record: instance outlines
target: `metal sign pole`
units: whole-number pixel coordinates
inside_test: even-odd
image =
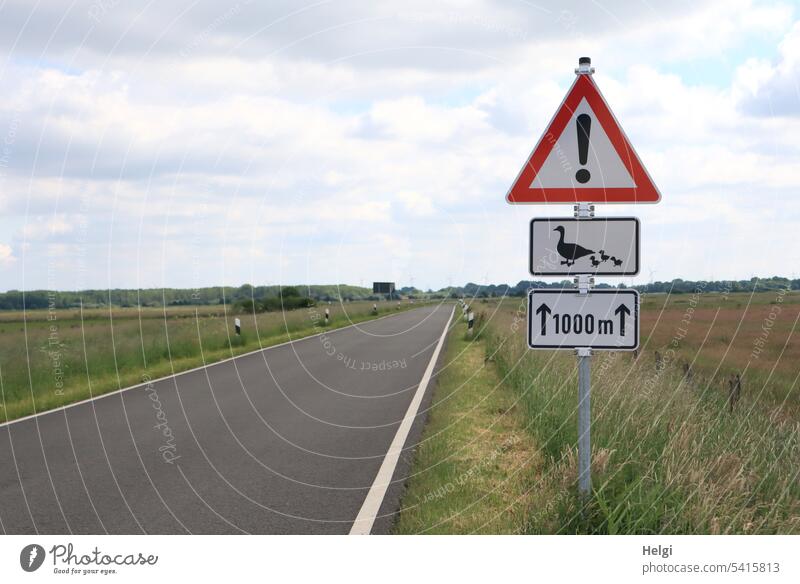
[[[576,352],[578,363],[578,489],[581,499],[586,500],[591,492],[591,443],[590,439],[591,421],[590,397],[591,391],[591,357],[592,353],[590,348],[577,348]],[[594,216],[594,206],[588,203],[581,203],[575,207],[575,217],[581,219],[587,219]],[[586,275],[579,275],[576,282],[581,295],[588,295],[593,279]]]
[[[591,349],[585,348],[578,348],[576,352],[578,359],[578,488],[580,496],[584,499],[588,498],[591,491],[591,455],[590,432],[591,425],[590,404],[590,395]]]

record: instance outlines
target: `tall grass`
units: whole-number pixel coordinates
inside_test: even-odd
[[[0,422],[59,406],[141,382],[145,373],[152,379],[289,340],[373,318],[372,302],[353,302],[280,312],[253,314],[230,314],[225,306],[209,307],[94,309],[84,312],[74,309],[0,313]],[[397,312],[397,304],[379,303],[379,316]],[[241,319],[243,334],[236,337],[233,324],[236,317]],[[324,308],[330,308],[331,318],[326,327],[324,321]],[[401,310],[420,306],[403,303]]]
[[[636,360],[631,353],[598,353],[592,363],[592,448],[593,496],[585,503],[576,496],[577,380],[576,360],[570,353],[529,351],[524,344],[524,323],[515,322],[516,302],[495,309],[486,338],[488,358],[494,361],[506,387],[515,394],[528,430],[547,462],[538,475],[528,503],[531,510],[524,531],[531,533],[738,533],[800,533],[800,423],[796,415],[797,372],[788,387],[782,385],[783,403],[775,402],[776,395],[765,392],[758,377],[748,378],[747,393],[731,412],[726,393],[720,385],[718,367],[696,364],[696,374],[687,380],[678,360],[657,369],[651,351],[643,352]],[[703,354],[701,346],[687,347],[687,355]]]

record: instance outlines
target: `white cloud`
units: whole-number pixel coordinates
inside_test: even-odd
[[[16,258],[14,257],[12,248],[8,245],[4,244],[0,244],[0,266],[8,266],[15,262]]]
[[[414,191],[401,191],[396,195],[403,204],[406,210],[415,215],[422,216],[431,216],[434,212],[434,206],[431,197],[426,196]]]
[[[297,11],[291,3],[246,3],[223,19],[227,9],[200,1],[168,30],[146,9],[128,34],[131,7],[121,2],[92,21],[81,2],[63,24],[43,58],[41,31],[58,22],[59,11],[49,5],[34,14],[38,27],[26,29],[2,74],[7,109],[0,113],[0,139],[13,120],[16,132],[3,168],[2,207],[14,250],[25,250],[25,286],[43,285],[45,260],[57,251],[85,267],[85,285],[190,285],[241,280],[357,281],[385,268],[401,283],[415,273],[415,284],[427,287],[480,279],[516,281],[525,278],[526,223],[538,209],[507,207],[502,197],[570,84],[575,57],[588,51],[598,68],[597,80],[665,197],[660,206],[633,211],[645,217],[645,236],[657,250],[690,246],[712,228],[726,237],[749,230],[748,217],[769,222],[776,241],[786,241],[796,220],[791,211],[772,217],[763,208],[785,203],[800,184],[796,174],[798,120],[753,116],[765,95],[773,102],[796,76],[798,26],[785,35],[777,60],[744,59],[730,85],[689,83],[681,73],[700,59],[724,61],[733,46],[746,54],[748,39],[772,39],[788,31],[789,8],[740,0],[660,7],[656,15],[642,2],[507,4],[475,0],[468,11],[450,1],[392,4],[343,2]],[[707,259],[662,257],[659,275],[707,276]],[[7,2],[0,10],[0,32],[21,22],[22,5]],[[738,269],[745,254],[737,240],[730,253],[720,244],[718,260]],[[23,269],[18,261],[3,277],[7,287],[21,286]],[[754,264],[773,271],[779,264],[763,257]],[[187,258],[205,257],[199,276]],[[92,30],[83,48],[77,47],[87,28]]]
[[[44,240],[72,233],[74,229],[74,224],[64,216],[58,216],[47,219],[38,216],[34,221],[25,224],[22,229],[21,237],[28,241],[35,240]]]
[[[791,21],[793,9],[791,4],[779,2],[763,3],[752,0],[713,0],[708,2],[694,3],[691,10],[683,10],[666,15],[662,13],[664,2],[653,8],[652,16],[644,26],[626,26],[626,19],[621,11],[621,36],[654,62],[693,58],[725,60],[729,49],[751,36],[784,34],[787,24]],[[624,45],[620,44],[617,50],[624,50]]]
[[[800,116],[800,22],[797,22],[778,47],[779,56],[775,62],[763,59],[750,59],[738,68],[734,87],[744,112],[757,115],[778,117],[791,116]]]

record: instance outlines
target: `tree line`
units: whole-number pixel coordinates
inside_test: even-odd
[[[370,288],[348,285],[274,286],[255,286],[245,284],[238,287],[208,287],[196,289],[165,288],[161,289],[129,289],[62,291],[34,290],[25,292],[13,290],[0,294],[0,310],[66,309],[79,307],[92,308],[111,306],[120,307],[152,307],[194,305],[238,305],[259,310],[277,310],[305,306],[310,301],[382,301],[386,296],[373,294]],[[633,286],[641,292],[678,294],[700,292],[709,293],[759,292],[783,290],[800,290],[800,280],[777,277],[753,278],[747,280],[725,281],[695,281],[679,279]],[[549,282],[528,279],[514,285],[469,283],[463,286],[424,291],[413,287],[404,287],[397,290],[392,298],[439,299],[467,297],[474,298],[492,298],[507,296],[524,296],[529,288],[548,288],[555,289],[572,286],[572,280]],[[597,288],[612,288],[610,284],[600,283]],[[625,283],[616,287],[625,288]]]

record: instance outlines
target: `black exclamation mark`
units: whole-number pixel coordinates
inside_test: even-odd
[[[576,121],[578,144],[579,161],[582,166],[586,166],[588,159],[589,144],[591,127],[591,117],[587,114],[579,114]],[[575,178],[579,183],[584,184],[590,180],[591,175],[588,169],[582,168],[576,172]]]

